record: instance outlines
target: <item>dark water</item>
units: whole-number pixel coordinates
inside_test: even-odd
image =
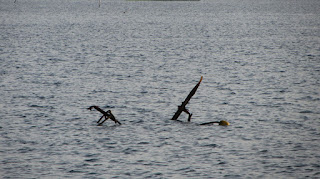
[[[97,1],[79,1],[19,0],[15,3],[7,0],[0,0],[0,156],[0,173],[3,178],[196,178],[320,178],[320,10],[320,1],[316,0],[203,0],[199,2],[149,2],[103,1],[99,9]],[[202,75],[204,80],[187,108],[194,114],[191,123],[178,123],[170,120],[177,108]],[[89,105],[97,105],[106,110],[110,109],[123,125],[118,126],[109,120],[102,126],[95,126],[100,116],[99,112],[85,110]],[[200,122],[228,120],[231,126],[197,126]],[[182,114],[179,119],[186,121],[188,115]]]

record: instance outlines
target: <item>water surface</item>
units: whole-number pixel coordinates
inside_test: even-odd
[[[320,158],[319,146],[320,128],[319,92],[320,66],[320,21],[319,16],[320,2],[316,0],[299,1],[285,0],[247,0],[243,1],[229,0],[203,0],[198,2],[104,1],[98,9],[98,1],[37,0],[12,2],[0,0],[1,27],[0,32],[0,173],[3,178],[220,178],[320,178]],[[188,107],[193,116],[191,123],[181,123],[170,120],[178,107],[202,75],[203,81]],[[119,126],[108,120],[103,126],[95,126],[100,116],[99,112],[86,110],[91,105],[97,105],[106,110],[110,109],[123,125]],[[231,126],[198,126],[199,123],[226,120],[230,122]],[[179,119],[186,121],[188,115],[182,114]]]

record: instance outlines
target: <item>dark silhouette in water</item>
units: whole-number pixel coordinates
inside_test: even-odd
[[[201,75],[201,78],[199,82],[197,84],[191,91],[185,100],[181,105],[182,106],[178,106],[178,109],[175,114],[172,118],[171,120],[177,120],[180,115],[182,112],[186,112],[189,116],[188,118],[188,122],[190,122],[192,115],[185,107],[188,103],[192,97],[196,92],[203,78]]]
[[[189,115],[188,120],[189,123],[191,120],[192,114],[187,110],[185,106],[186,106],[192,97],[196,92],[202,81],[203,77],[201,75],[201,78],[199,82],[196,85],[191,91],[185,100],[182,104],[183,105],[178,106],[178,109],[174,116],[173,116],[171,120],[174,120],[182,122],[183,121],[178,120],[178,118],[183,111]],[[200,125],[209,125],[218,124],[224,126],[226,126],[230,124],[226,121],[222,120],[223,121],[218,121],[210,122],[199,124]]]
[[[231,124],[230,123],[226,121],[222,120],[221,121],[217,121],[204,123],[198,125],[209,125],[218,124],[223,126],[227,126]]]
[[[102,125],[104,122],[110,118],[112,120],[116,123],[120,125],[122,124],[117,120],[116,120],[114,116],[111,112],[111,110],[109,110],[106,112],[102,110],[102,109],[97,106],[91,106],[88,109],[88,110],[92,110],[93,107],[95,109],[104,115],[102,116],[101,117],[98,121],[97,120],[98,125]],[[101,122],[100,122],[104,116],[105,119],[106,120],[104,120]]]
[[[189,123],[191,121],[192,113],[191,113],[187,110],[185,106],[186,106],[192,97],[196,92],[202,81],[203,77],[201,75],[201,79],[191,91],[187,97],[184,101],[179,107],[178,105],[178,109],[174,115],[171,120],[174,120],[182,122],[183,121],[178,120],[178,118],[183,111],[189,115],[188,120]],[[121,125],[121,123],[117,120],[116,120],[114,116],[111,112],[111,110],[109,110],[106,112],[97,106],[91,106],[87,109],[92,110],[93,108],[95,109],[104,115],[97,121],[98,125],[102,125],[104,122],[110,118],[112,120],[117,124]],[[223,126],[227,126],[230,124],[226,121],[222,120],[223,121],[216,121],[199,124],[200,125],[209,125],[218,124]],[[101,122],[100,122],[103,118],[104,117],[105,119]]]

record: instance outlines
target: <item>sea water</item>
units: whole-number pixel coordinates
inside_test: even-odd
[[[2,178],[308,178],[320,178],[320,35],[320,0],[204,0],[191,2],[131,1],[103,0],[99,9],[99,1],[77,0],[16,0],[0,0],[0,173]],[[180,122],[170,120],[181,103],[200,79],[203,75],[203,81],[186,108],[193,114],[190,124],[184,112],[179,118]],[[101,116],[100,112],[86,110],[91,105],[98,105],[104,110],[111,110],[122,126],[107,120],[101,127],[96,123]],[[222,120],[230,121],[230,126],[201,126],[197,124]]]

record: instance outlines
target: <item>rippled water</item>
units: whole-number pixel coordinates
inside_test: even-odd
[[[195,178],[320,178],[320,81],[320,0],[243,0],[204,0],[197,2],[151,2],[103,1],[98,9],[98,1],[34,0],[17,0],[17,2],[0,0],[0,95],[0,173],[3,178]],[[191,123],[181,123],[170,120],[178,107],[202,75],[204,80],[187,107],[194,114]],[[123,125],[119,126],[109,120],[102,126],[95,125],[100,116],[99,112],[86,110],[91,105],[97,105],[106,110],[110,109]],[[198,126],[199,123],[226,120],[230,122],[231,126]],[[185,121],[188,115],[182,114],[179,119]]]

